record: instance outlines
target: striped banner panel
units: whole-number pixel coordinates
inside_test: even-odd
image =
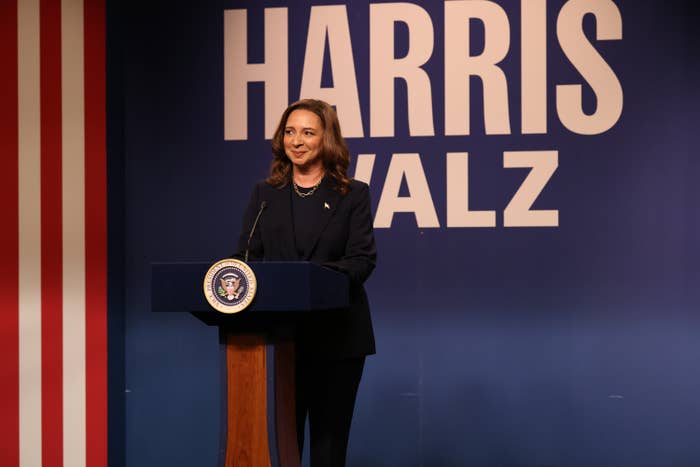
[[[0,62],[3,66],[0,82],[0,201],[4,224],[0,232],[0,369],[3,383],[0,387],[0,464],[4,467],[102,467],[107,465],[106,192],[105,117],[105,21],[104,0],[3,0],[0,12]]]

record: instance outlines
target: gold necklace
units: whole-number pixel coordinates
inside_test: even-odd
[[[294,179],[292,180],[295,193],[300,197],[303,198],[313,195],[320,185],[324,177],[325,176],[321,176],[321,177],[315,185],[307,192],[302,192],[297,184]]]

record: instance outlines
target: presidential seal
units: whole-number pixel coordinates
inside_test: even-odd
[[[225,259],[217,262],[210,267],[205,276],[203,287],[205,298],[212,307],[223,313],[230,314],[239,312],[246,308],[252,301],[255,295],[257,287],[256,279],[252,270],[245,262],[235,259]]]

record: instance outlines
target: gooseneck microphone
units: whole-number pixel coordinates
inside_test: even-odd
[[[251,240],[263,211],[267,205],[266,201],[262,200],[259,210],[252,227],[248,238],[244,261],[247,263],[248,261],[249,252]]]

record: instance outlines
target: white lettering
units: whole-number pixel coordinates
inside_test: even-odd
[[[434,228],[439,227],[439,223],[423,168],[421,163],[419,154],[393,154],[378,205],[374,223],[374,228],[390,228],[392,223],[394,213],[401,212],[414,212],[418,228]],[[399,193],[402,181],[405,177],[410,195],[407,197],[400,197]]]
[[[346,5],[331,5],[329,6],[315,6],[311,8],[300,94],[300,98],[313,98],[323,100],[335,106],[345,137],[364,137],[350,34]],[[333,82],[333,88],[321,88],[323,60],[327,34]]]
[[[447,153],[447,227],[496,227],[496,218],[495,211],[471,211],[469,208],[469,186],[468,163],[468,153]]]
[[[554,227],[559,225],[558,210],[529,210],[548,182],[558,166],[558,151],[505,151],[504,156],[504,168],[532,168],[504,211],[504,227],[524,227],[547,226]]]
[[[547,49],[546,0],[521,0],[521,7],[521,71],[522,75],[521,84],[521,129],[523,134],[545,134],[547,129]]]
[[[370,185],[376,154],[358,154],[357,159],[354,178],[367,184]]]
[[[445,1],[445,135],[470,135],[470,93],[469,76],[480,76],[483,85],[484,105],[484,121],[487,134],[510,134],[507,81],[504,73],[497,65],[507,54],[510,42],[510,30],[507,16],[503,8],[494,2],[482,0]],[[469,22],[472,18],[480,20],[484,23],[484,50],[480,55],[470,56],[470,33]]]
[[[557,86],[556,105],[559,117],[563,125],[574,133],[589,135],[600,134],[611,128],[619,119],[623,106],[623,92],[619,80],[614,72],[587,39],[583,30],[583,17],[587,14],[594,14],[596,21],[596,40],[622,40],[622,18],[616,5],[611,0],[570,0],[561,9],[557,23],[557,35],[562,49],[572,64],[589,84],[596,96],[597,102],[596,111],[590,115],[585,114],[582,107],[582,86],[578,84]]]
[[[433,53],[433,25],[430,17],[424,9],[416,5],[408,3],[370,4],[370,134],[374,137],[387,137],[394,136],[395,129],[394,80],[399,77],[405,80],[407,88],[408,114],[409,131],[411,136],[434,136],[431,85],[429,75],[421,68]],[[407,54],[401,58],[394,58],[394,25],[397,21],[407,24],[409,35],[409,45]]]
[[[264,55],[265,63],[253,64],[247,63],[247,9],[224,10],[224,139],[229,140],[246,140],[248,136],[247,116],[248,108],[248,93],[247,86],[249,82],[265,82],[265,138],[271,138],[278,123],[279,117],[288,104],[288,53],[287,30],[287,8],[266,8],[264,19]]]

